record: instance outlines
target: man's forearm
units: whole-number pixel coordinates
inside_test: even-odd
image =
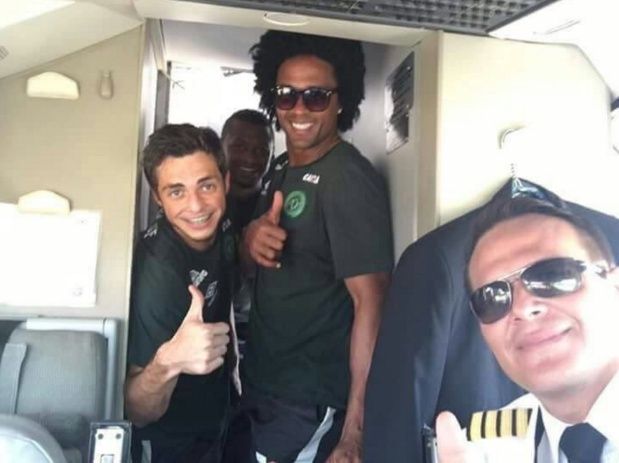
[[[361,434],[363,427],[363,419],[366,384],[373,351],[376,340],[380,317],[378,308],[364,308],[355,314],[351,336],[350,359],[351,382],[344,426],[342,436]]]
[[[177,382],[179,373],[165,363],[165,343],[160,348],[149,364],[143,368],[132,366],[128,374],[125,390],[125,397],[126,409],[129,419],[137,426],[141,427],[158,420],[166,411],[169,405],[170,398]]]
[[[380,322],[381,308],[390,277],[386,274],[375,274],[361,277],[355,282],[346,281],[352,296],[354,305],[354,319],[351,333],[350,360],[351,382],[345,420],[342,435],[342,439],[349,437],[360,438],[363,428],[364,405],[366,386],[373,352]],[[361,289],[355,291],[360,285]]]

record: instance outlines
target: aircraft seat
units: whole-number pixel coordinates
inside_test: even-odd
[[[12,331],[4,348],[0,362],[0,413],[21,417],[38,423],[46,430],[62,449],[66,461],[80,463],[87,462],[90,422],[109,419],[108,388],[110,381],[108,371],[110,351],[109,345],[110,340],[101,332],[76,329],[70,329],[72,319],[65,319],[70,323],[64,323],[52,318],[49,326],[41,325],[39,319],[23,323]],[[80,321],[87,329],[92,321]],[[11,457],[11,461],[20,461]]]
[[[32,420],[21,416],[0,414],[0,455],[6,457],[10,457],[10,461],[25,463],[67,463],[64,453],[56,440],[44,427]]]

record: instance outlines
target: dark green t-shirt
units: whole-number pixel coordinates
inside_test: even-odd
[[[145,232],[137,245],[133,264],[128,351],[128,364],[143,367],[147,365],[159,347],[174,335],[184,318],[191,302],[191,297],[187,287],[192,283],[200,289],[205,296],[204,317],[205,322],[229,322],[231,291],[230,285],[235,255],[234,241],[229,219],[223,220],[213,246],[204,252],[198,252],[187,246],[173,230],[165,218],[161,217]],[[200,436],[207,438],[216,438],[220,436],[225,415],[228,409],[231,365],[228,358],[224,366],[207,375],[180,375],[166,412],[158,421],[150,424],[140,430],[142,439],[172,439]]]
[[[346,407],[350,379],[349,364],[350,333],[353,319],[353,304],[344,282],[346,278],[364,274],[391,271],[393,263],[392,237],[388,200],[384,182],[369,162],[350,144],[342,142],[314,163],[299,167],[289,167],[285,153],[277,159],[271,169],[256,211],[262,214],[270,207],[274,190],[282,190],[285,199],[280,224],[288,233],[279,269],[258,268],[250,320],[250,329],[246,361],[247,378],[251,386],[262,392],[310,404],[327,405],[342,409]]]

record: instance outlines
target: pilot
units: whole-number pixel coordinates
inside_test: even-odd
[[[619,274],[607,241],[599,231],[587,222],[567,211],[530,198],[517,198],[488,208],[478,220],[468,267],[468,281],[471,290],[470,305],[479,322],[482,335],[505,373],[530,393],[513,402],[504,409],[474,414],[468,429],[469,443],[460,429],[457,420],[450,412],[442,412],[437,419],[438,454],[440,463],[506,462],[557,463],[571,462],[606,463],[619,461],[619,429],[616,425],[616,413],[619,408],[619,350],[616,331],[619,324]]]
[[[154,462],[191,462],[218,463],[221,458],[226,415],[229,411],[230,375],[236,370],[231,315],[231,298],[235,256],[235,250],[230,221],[225,216],[228,179],[225,160],[218,136],[209,128],[198,128],[188,124],[171,125],[158,129],[149,138],[143,153],[143,168],[154,198],[163,212],[139,239],[133,263],[128,350],[128,374],[126,382],[125,401],[127,415],[136,426],[137,439]]]

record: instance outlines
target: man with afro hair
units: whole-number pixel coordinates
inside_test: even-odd
[[[244,239],[246,258],[255,265],[255,278],[246,361],[246,379],[245,400],[252,419],[252,429],[258,462],[302,462],[360,462],[365,390],[366,381],[380,318],[380,310],[393,263],[391,230],[388,199],[384,182],[368,160],[352,145],[341,139],[340,132],[350,129],[360,113],[359,106],[364,97],[364,57],[361,43],[354,41],[268,30],[251,49],[256,78],[255,89],[260,96],[260,106],[286,135],[286,151],[274,161],[266,177],[254,220],[246,227]]]

